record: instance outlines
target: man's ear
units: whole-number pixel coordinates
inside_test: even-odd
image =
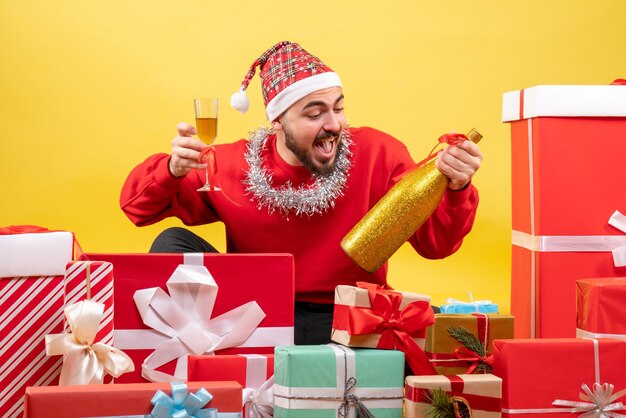
[[[271,123],[271,125],[274,131],[282,131],[283,129],[283,125],[281,121],[281,118],[279,117]]]

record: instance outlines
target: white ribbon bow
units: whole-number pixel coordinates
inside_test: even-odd
[[[560,400],[555,400],[553,403],[554,406],[570,407],[570,409],[563,412],[578,413],[582,413],[581,418],[624,418],[626,415],[617,413],[611,411],[626,409],[622,402],[613,402],[626,394],[626,389],[614,394],[613,395],[614,385],[606,383],[601,385],[595,382],[593,391],[585,384],[581,385],[584,393],[580,393],[579,397],[583,402],[578,401]]]
[[[609,219],[608,223],[622,232],[626,234],[626,217],[618,211],[616,210]],[[612,253],[614,261],[614,265],[617,267],[621,267],[626,266],[626,245],[622,245],[612,250]]]
[[[243,400],[244,406],[247,406],[248,415],[247,418],[272,418],[274,410],[273,406],[274,402],[273,385],[274,387],[274,377],[272,376],[257,389],[249,388],[243,388]]]
[[[187,355],[192,354],[198,355],[212,353],[216,350],[243,344],[266,316],[256,302],[249,302],[215,318],[211,317],[218,291],[218,287],[208,270],[202,265],[193,265],[183,264],[178,266],[167,282],[168,294],[160,288],[141,289],[135,292],[134,300],[144,323],[169,338],[158,346],[142,363],[142,376],[153,382],[168,382],[186,380]],[[174,376],[155,370],[160,366],[178,358],[176,370]]]
[[[468,294],[470,301],[468,302],[463,301],[452,298],[448,298],[446,302],[449,304],[464,305],[470,305],[472,306],[477,305],[481,305],[492,304],[492,300],[482,300],[474,301],[472,292],[468,292]]]
[[[93,343],[104,314],[104,304],[88,300],[83,300],[65,308],[64,312],[70,328],[70,333],[45,335],[46,351],[47,356],[64,355],[63,364],[60,377],[59,386],[72,385],[102,384],[105,375],[109,374],[115,377],[134,370],[133,362],[123,351],[102,343]]]

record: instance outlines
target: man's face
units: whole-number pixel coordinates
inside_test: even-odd
[[[314,174],[324,176],[331,174],[335,168],[338,152],[343,145],[341,141],[341,134],[346,125],[345,116],[343,110],[343,95],[340,87],[333,87],[314,92],[301,99],[289,108],[273,125],[278,135],[278,152],[289,163],[293,165],[304,165]]]

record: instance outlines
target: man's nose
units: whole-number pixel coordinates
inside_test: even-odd
[[[341,128],[341,124],[340,115],[336,114],[333,112],[329,112],[327,117],[325,119],[323,129],[328,132],[332,132],[334,133],[339,132]]]

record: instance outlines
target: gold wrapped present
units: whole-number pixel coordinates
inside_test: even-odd
[[[513,339],[514,327],[514,317],[509,315],[473,313],[475,314],[435,314],[435,324],[427,328],[425,347],[424,351],[439,374],[453,374],[490,372],[491,364],[492,340],[497,339]]]

